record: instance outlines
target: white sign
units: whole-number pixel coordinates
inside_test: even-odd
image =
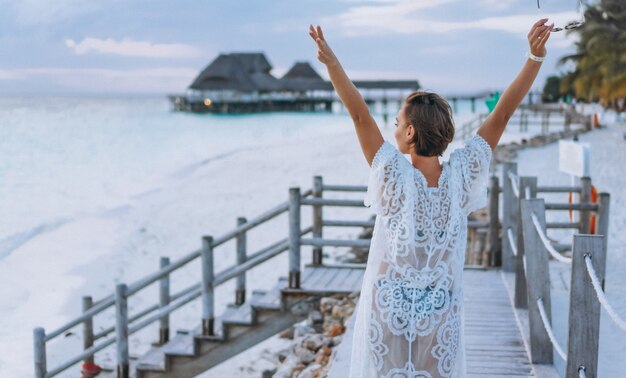
[[[565,141],[561,140],[559,143],[559,169],[563,172],[578,177],[590,176],[590,148],[588,143],[583,143],[572,141]]]

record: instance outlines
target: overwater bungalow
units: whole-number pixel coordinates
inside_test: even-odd
[[[334,103],[340,102],[330,82],[323,79],[308,62],[296,62],[280,79],[271,74],[272,66],[262,52],[240,52],[239,53],[221,54],[202,71],[189,86],[185,94],[168,96],[175,110],[180,111],[219,113],[250,113],[274,111],[332,111]],[[368,104],[372,105],[380,101],[385,107],[388,102],[399,102],[410,92],[420,88],[417,80],[390,81],[386,80],[373,80],[371,81],[354,81]]]

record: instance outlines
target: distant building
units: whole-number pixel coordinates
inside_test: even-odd
[[[263,53],[258,52],[221,54],[196,77],[189,87],[186,95],[169,96],[175,110],[222,113],[237,113],[279,111],[331,111],[333,102],[338,101],[331,83],[323,79],[308,62],[296,62],[281,79],[277,78],[271,74],[272,67]],[[367,102],[378,101],[397,101],[397,96],[386,92],[390,90],[402,91],[404,95],[419,88],[417,80],[395,81],[379,81],[354,81],[355,85],[360,89],[377,91],[376,98],[365,96]]]

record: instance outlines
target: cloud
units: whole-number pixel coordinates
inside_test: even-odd
[[[0,0],[0,7],[5,11],[13,11],[15,21],[20,25],[35,26],[43,26],[53,24],[57,24],[86,14],[95,12],[101,9],[107,3],[97,0],[90,1],[76,0],[22,0],[18,1],[6,0]]]
[[[356,36],[405,34],[407,35],[419,33],[441,33],[456,32],[466,30],[482,30],[512,33],[525,38],[531,26],[539,17],[535,14],[520,14],[508,16],[488,17],[471,21],[452,22],[427,19],[419,19],[410,14],[411,10],[423,9],[426,5],[417,0],[416,4],[397,3],[384,7],[361,7],[353,8],[342,14],[327,19],[327,24],[336,24],[343,34],[349,36]],[[564,24],[569,20],[573,20],[581,17],[575,12],[569,11],[550,14],[550,18],[555,21],[557,25]],[[443,0],[447,2],[454,0]]]
[[[460,0],[440,0],[436,1],[426,0],[380,0],[373,2],[367,2],[368,5],[358,5],[350,8],[345,12],[337,16],[326,18],[325,24],[330,25],[337,23],[344,29],[345,33],[349,35],[354,34],[375,34],[376,31],[397,33],[403,30],[411,29],[420,25],[415,25],[416,21],[415,12],[425,9],[440,7],[448,3],[454,2]]]
[[[14,80],[19,78],[19,76],[15,73],[11,71],[7,70],[0,70],[0,80]]]
[[[120,41],[116,41],[112,39],[85,38],[78,43],[71,39],[65,39],[65,45],[78,55],[94,53],[119,55],[124,56],[158,58],[194,58],[202,55],[202,51],[194,46],[183,44],[161,44],[144,41],[137,41],[130,39],[124,39]]]
[[[126,69],[82,68],[75,69],[52,67],[33,68],[8,70],[0,70],[0,79],[6,75],[5,80],[29,80],[48,81],[69,89],[77,90],[81,92],[91,92],[95,93],[108,92],[147,93],[178,92],[184,91],[191,81],[198,73],[197,69],[186,67],[170,67]]]
[[[491,11],[501,11],[511,9],[516,5],[516,1],[506,0],[480,0],[478,3],[483,9]]]
[[[576,33],[572,33],[570,34],[562,32],[557,33],[553,33],[550,38],[547,44],[549,48],[557,48],[561,49],[574,48],[576,42],[580,41],[580,35]]]

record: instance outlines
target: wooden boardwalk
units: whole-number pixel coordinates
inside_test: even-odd
[[[549,367],[532,365],[530,361],[527,345],[519,326],[525,321],[513,309],[510,293],[508,292],[503,273],[498,269],[485,270],[479,269],[465,269],[464,274],[465,332],[466,348],[467,378],[485,377],[489,378],[504,377],[557,377],[556,372]],[[329,378],[341,378],[347,375],[351,346],[353,316],[349,320],[347,332],[332,363]]]
[[[291,294],[303,293],[321,296],[325,296],[340,293],[349,293],[360,290],[364,271],[364,267],[350,266],[341,264],[339,265],[306,266],[302,273],[301,285],[299,289],[290,289],[286,288],[282,290],[284,293]]]

